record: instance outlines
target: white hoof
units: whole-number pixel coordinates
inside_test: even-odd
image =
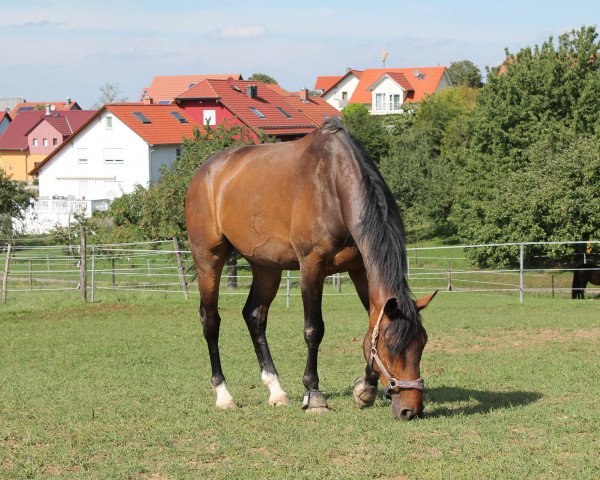
[[[224,410],[229,409],[236,408],[237,406],[226,386],[225,382],[224,382],[214,388],[217,394],[217,399],[215,404],[218,409]]]
[[[284,393],[283,395],[272,395],[269,397],[268,404],[271,406],[286,406],[290,403],[289,402],[288,396]]]
[[[282,388],[276,375],[263,371],[261,374],[261,378],[264,384],[268,387],[270,392],[270,396],[268,402],[269,406],[281,406],[288,405],[289,401],[288,397],[286,393]]]

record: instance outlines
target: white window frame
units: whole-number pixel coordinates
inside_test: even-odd
[[[37,147],[38,145],[38,140],[37,138],[33,138],[32,141],[32,145],[33,147]]]
[[[88,149],[86,148],[78,148],[77,151],[77,156],[78,164],[87,164],[88,162]]]
[[[207,110],[203,110],[203,125],[208,125],[212,126],[216,125],[216,110],[210,109],[205,109]]]
[[[385,109],[385,104],[386,94],[384,93],[376,93],[375,96],[375,110],[378,111],[384,111]]]
[[[390,94],[389,97],[389,110],[392,111],[397,111],[401,110],[401,95],[399,94]]]
[[[45,147],[49,146],[48,145],[48,140],[47,138],[43,138],[42,142],[42,146]]]
[[[108,129],[112,129],[113,127],[113,117],[110,115],[105,117],[105,128]]]

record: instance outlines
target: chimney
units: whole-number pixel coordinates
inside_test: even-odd
[[[45,106],[45,116],[50,116],[51,114],[51,106],[48,102]]]
[[[144,102],[142,103],[152,105],[153,103],[153,98],[147,95],[144,98]]]
[[[256,98],[257,96],[257,86],[255,85],[248,85],[246,89],[247,96],[252,99]]]
[[[303,88],[305,89],[300,90],[300,98],[302,102],[307,103],[308,103],[308,97],[309,97],[307,88]]]

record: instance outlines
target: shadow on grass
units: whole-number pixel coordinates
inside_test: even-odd
[[[516,391],[500,392],[466,389],[455,387],[437,387],[426,390],[424,401],[426,406],[426,416],[429,418],[488,413],[494,410],[528,405],[537,401],[542,397],[542,393],[527,391]],[[448,405],[456,402],[456,406]],[[436,404],[444,404],[440,406],[436,406]],[[465,401],[470,404],[464,405]]]
[[[501,392],[467,389],[456,387],[434,387],[436,388],[426,388],[424,398],[426,418],[449,417],[461,415],[469,415],[487,413],[499,409],[526,406],[539,400],[543,396],[540,392],[522,391],[515,391]],[[352,396],[352,388],[348,388],[341,391],[329,393],[328,397],[339,397]],[[378,390],[378,400],[382,395],[381,383]]]

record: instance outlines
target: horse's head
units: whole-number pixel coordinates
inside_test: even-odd
[[[363,344],[365,357],[383,384],[386,397],[391,399],[393,417],[404,420],[409,420],[423,415],[423,394],[424,382],[420,374],[420,364],[421,356],[427,340],[427,334],[420,321],[416,321],[404,317],[399,308],[397,299],[393,298],[388,300],[381,311],[370,312],[374,317],[374,328],[369,330],[365,336]],[[416,310],[419,311],[426,307],[437,292],[431,295],[415,301]]]

